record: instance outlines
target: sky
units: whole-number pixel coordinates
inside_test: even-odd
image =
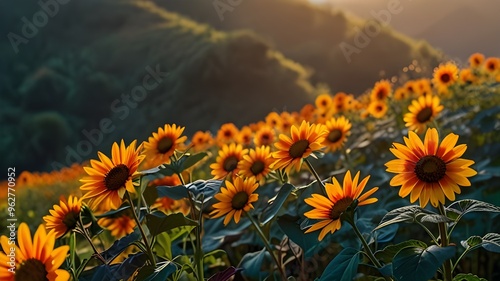
[[[374,18],[373,14],[387,9],[387,5],[392,1],[396,1],[402,9],[400,13],[392,15],[389,24],[398,31],[413,38],[426,40],[435,47],[442,50],[452,58],[459,60],[466,60],[470,54],[477,52],[483,53],[487,56],[500,56],[500,18],[498,14],[500,10],[500,0],[441,0],[437,1],[431,0],[308,0],[314,3],[321,4],[327,4],[362,18],[369,19]]]

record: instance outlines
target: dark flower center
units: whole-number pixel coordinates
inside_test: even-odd
[[[386,94],[386,91],[384,90],[379,90],[377,93],[377,99],[381,100],[385,98]]]
[[[431,119],[433,112],[431,107],[425,107],[417,114],[416,119],[421,123],[425,123]]]
[[[223,167],[225,171],[230,172],[236,169],[237,165],[239,161],[237,157],[235,156],[230,156],[226,158],[223,163]]]
[[[379,105],[377,107],[376,105],[376,110],[377,112],[381,112],[383,109],[383,107]]]
[[[250,170],[251,171],[253,175],[257,175],[264,171],[265,167],[265,165],[263,161],[257,160],[251,165]]]
[[[428,155],[421,158],[416,164],[414,171],[419,180],[429,183],[437,182],[445,176],[446,172],[446,163],[440,158],[436,156],[432,155]]]
[[[42,262],[37,259],[31,258],[32,259],[25,260],[15,272],[15,280],[23,281],[27,280],[34,281],[46,281],[50,280],[46,277],[47,273],[45,266]]]
[[[450,75],[447,73],[443,73],[445,74],[442,74],[440,78],[442,79],[440,80],[444,83],[448,83],[451,79]]]
[[[309,146],[309,141],[307,140],[300,140],[292,144],[289,150],[289,153],[292,158],[301,158],[306,151]]]
[[[157,148],[160,153],[163,154],[167,153],[172,147],[174,143],[174,141],[169,137],[164,137],[158,141],[158,143]]]
[[[335,129],[329,132],[327,139],[332,143],[335,143],[341,139],[342,135],[342,131],[338,129]]]
[[[106,175],[104,179],[106,188],[109,190],[116,190],[124,186],[129,177],[129,169],[126,165],[122,164],[119,164],[110,170]]]
[[[66,226],[68,230],[71,230],[75,228],[79,219],[79,212],[69,211],[71,212],[66,213],[62,221],[65,226]]]
[[[353,199],[348,197],[341,199],[334,204],[331,210],[330,218],[333,220],[335,220],[339,219],[342,213],[346,211],[346,209],[350,206],[353,201]]]
[[[247,193],[243,191],[239,191],[241,192],[236,193],[233,198],[231,204],[232,202],[232,208],[236,210],[240,210],[243,209],[248,202],[249,197]]]
[[[227,130],[225,131],[224,132],[224,136],[228,138],[232,136],[232,132],[228,130]]]

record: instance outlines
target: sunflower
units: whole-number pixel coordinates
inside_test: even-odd
[[[444,86],[447,87],[453,84],[457,81],[458,77],[458,69],[456,65],[450,62],[449,62],[445,64],[442,64],[438,67],[434,69],[433,78],[432,82],[433,82],[436,87]]]
[[[68,272],[59,268],[64,262],[70,247],[66,245],[54,248],[56,238],[53,230],[47,233],[44,226],[40,225],[36,231],[32,240],[30,229],[27,224],[23,222],[19,226],[17,234],[19,246],[13,245],[7,236],[2,236],[0,240],[3,252],[0,252],[0,280],[31,280],[64,281],[69,280],[70,276]],[[15,248],[15,261],[5,254],[11,253]],[[15,263],[15,271],[11,271],[10,261]]]
[[[487,73],[491,74],[492,75],[496,73],[500,68],[500,59],[495,57],[490,57],[486,59],[484,63],[484,67]]]
[[[252,142],[253,132],[250,128],[249,126],[244,126],[239,132],[236,139],[237,141],[237,143],[239,143],[246,147],[250,146]]]
[[[368,111],[373,117],[377,118],[381,118],[385,116],[387,112],[388,108],[386,103],[383,101],[371,101],[368,107]]]
[[[276,159],[271,168],[276,169],[284,169],[288,174],[293,167],[296,171],[300,171],[302,160],[310,155],[314,151],[322,149],[324,147],[323,142],[328,133],[325,126],[321,124],[315,124],[311,125],[304,120],[298,128],[295,124],[291,128],[291,138],[284,134],[279,134],[279,141],[274,144],[278,150],[271,155]]]
[[[410,95],[415,93],[417,92],[416,89],[417,88],[416,84],[417,82],[413,80],[409,80],[411,81],[407,81],[403,86]]]
[[[301,119],[309,122],[313,121],[315,109],[314,105],[310,104],[305,104],[301,109],[299,114]]]
[[[285,111],[280,114],[281,120],[281,124],[280,128],[279,128],[281,132],[287,132],[290,130],[291,126],[295,124],[297,119],[297,115],[296,117],[295,113],[290,113]]]
[[[323,93],[323,94],[318,95],[315,100],[315,104],[317,109],[319,109],[328,110],[332,105],[333,101],[331,96],[327,93]]]
[[[436,96],[426,95],[428,96],[421,96],[416,100],[412,101],[408,108],[409,112],[404,115],[405,126],[414,131],[418,133],[423,132],[427,128],[427,124],[433,120],[443,109],[443,105],[440,105],[440,99]]]
[[[407,99],[410,95],[410,92],[406,89],[408,88],[402,87],[400,87],[396,89],[394,93],[394,99],[399,101]]]
[[[204,131],[198,131],[192,136],[191,140],[191,144],[195,152],[198,152],[206,150],[213,145],[214,141],[212,134],[208,131],[202,132]]]
[[[481,66],[485,59],[485,57],[483,54],[479,53],[475,53],[471,55],[468,60],[469,62],[469,66],[472,68],[477,68]]]
[[[53,229],[57,239],[62,236],[76,227],[79,220],[81,208],[81,200],[76,197],[70,195],[68,200],[64,197],[60,200],[59,205],[53,205],[53,209],[49,210],[50,215],[44,216],[43,219],[46,223],[47,230]]]
[[[350,171],[347,171],[342,186],[335,177],[332,177],[332,184],[326,182],[325,186],[327,197],[320,194],[312,194],[312,197],[306,199],[303,201],[314,208],[304,214],[308,219],[321,220],[310,227],[305,233],[309,233],[321,229],[318,239],[320,242],[328,232],[333,233],[341,228],[341,222],[340,217],[351,204],[354,200],[358,199],[358,206],[368,205],[377,202],[378,198],[368,198],[378,190],[378,186],[373,188],[361,195],[370,177],[366,177],[358,184],[360,174],[359,170],[352,180]]]
[[[255,135],[253,141],[255,146],[257,147],[262,146],[270,146],[275,140],[275,131],[270,127],[266,125],[262,127],[255,133]]]
[[[226,144],[222,146],[221,150],[219,150],[218,156],[216,159],[216,163],[211,163],[210,168],[212,169],[211,173],[214,177],[214,179],[222,179],[232,172],[235,176],[238,172],[238,163],[248,151],[248,149],[243,149],[241,144],[232,143],[228,145]]]
[[[265,118],[265,123],[272,128],[276,129],[280,129],[281,127],[281,123],[282,121],[280,115],[276,112],[270,112]]]
[[[256,183],[255,178],[248,178],[244,180],[239,177],[234,177],[234,184],[229,181],[225,181],[225,187],[221,187],[220,192],[213,197],[219,201],[213,205],[214,210],[209,214],[213,218],[217,218],[225,215],[224,221],[224,225],[227,225],[234,216],[235,223],[239,223],[242,213],[254,208],[252,203],[258,201],[258,195],[253,192],[260,186]]]
[[[270,146],[262,146],[255,149],[250,149],[249,153],[243,156],[243,160],[240,161],[238,165],[239,173],[242,176],[246,178],[254,177],[261,185],[265,183],[265,177],[271,172],[270,166],[275,160],[271,157]]]
[[[390,186],[402,186],[398,194],[403,198],[410,194],[410,202],[413,203],[418,199],[421,207],[424,208],[429,201],[435,208],[440,203],[445,204],[445,197],[452,201],[455,200],[455,193],[460,195],[461,191],[458,185],[465,186],[470,186],[471,184],[467,178],[475,175],[478,173],[469,167],[474,161],[460,158],[466,150],[466,144],[455,146],[459,136],[452,133],[447,135],[439,145],[438,133],[436,129],[431,128],[426,131],[424,142],[420,139],[416,133],[409,131],[409,137],[403,138],[406,145],[395,143],[390,150],[397,158],[386,163],[387,171],[396,174],[390,182]]]
[[[342,116],[338,118],[333,118],[326,122],[326,126],[328,130],[328,133],[325,139],[323,144],[326,145],[326,152],[331,151],[333,152],[340,149],[343,145],[347,139],[350,134],[350,130],[352,126],[348,119]]]
[[[136,225],[135,220],[128,215],[124,214],[118,217],[111,217],[101,218],[98,220],[98,224],[105,229],[111,232],[111,235],[118,239],[123,237],[133,232]]]
[[[380,81],[375,83],[375,84],[370,94],[370,97],[371,101],[383,101],[390,95],[392,88],[390,82],[387,80],[382,80]]]
[[[459,80],[461,84],[477,84],[479,81],[478,77],[475,74],[475,72],[468,68],[464,68],[466,69],[461,69],[459,76]]]
[[[343,111],[346,110],[347,106],[348,95],[346,93],[342,92],[337,92],[333,97],[333,103],[332,107],[335,113],[338,113]]]
[[[148,141],[144,143],[145,152],[146,158],[150,166],[157,166],[164,163],[170,163],[170,157],[174,154],[175,150],[181,148],[183,144],[187,138],[186,136],[181,136],[185,128],[186,127],[180,127],[175,124],[171,125],[166,123],[163,128],[159,127],[157,132],[153,132],[152,136],[148,138]]]
[[[428,79],[422,78],[424,79],[420,79],[415,82],[416,90],[416,94],[419,96],[423,96],[430,95],[432,92],[432,88],[430,79]]]
[[[164,196],[165,197],[160,197],[156,199],[154,203],[151,205],[151,209],[155,209],[163,212],[166,214],[176,213],[180,212],[185,215],[188,215],[190,211],[190,207],[185,199],[175,200],[172,199],[168,197]]]
[[[232,123],[224,123],[220,128],[217,133],[216,140],[218,145],[221,146],[225,144],[234,142],[236,137],[239,133],[239,129]]]
[[[93,159],[89,162],[91,167],[84,167],[85,172],[89,175],[79,180],[84,183],[80,188],[82,191],[86,192],[82,198],[84,200],[89,198],[89,206],[94,210],[98,209],[105,212],[111,209],[117,209],[121,205],[123,197],[126,191],[131,192],[135,192],[132,179],[139,174],[137,170],[139,165],[144,158],[144,155],[140,155],[141,147],[136,149],[136,141],[135,139],[127,148],[122,140],[120,145],[115,142],[112,146],[111,159],[102,153],[98,152],[99,161]]]

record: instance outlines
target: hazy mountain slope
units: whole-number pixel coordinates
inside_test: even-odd
[[[355,43],[356,38],[364,28],[367,22],[348,16],[341,12],[333,11],[309,4],[304,1],[286,0],[268,0],[232,1],[241,4],[226,10],[214,4],[226,1],[181,0],[163,1],[155,0],[158,4],[168,9],[182,13],[198,21],[208,23],[224,30],[251,29],[262,35],[273,43],[284,54],[300,63],[313,69],[313,82],[327,82],[334,91],[347,91],[358,93],[373,85],[373,82],[383,77],[389,77],[396,74],[414,59],[419,61],[430,70],[441,60],[442,55],[424,42],[418,42],[395,31],[388,27],[383,27],[380,32],[374,36],[369,36],[369,43],[361,47]],[[348,60],[340,47],[341,42],[358,48],[360,52],[354,53]]]
[[[17,55],[2,41],[2,76],[0,109],[2,164],[17,165],[20,170],[50,169],[57,162],[67,166],[69,161],[95,157],[98,150],[108,151],[113,141],[138,139],[142,142],[161,125],[174,122],[186,126],[188,134],[200,129],[214,129],[224,122],[234,122],[240,126],[261,119],[272,110],[297,110],[305,103],[313,101],[312,88],[307,79],[307,71],[299,65],[285,58],[255,34],[247,32],[221,33],[206,25],[202,25],[157,7],[146,1],[90,0],[71,2],[64,6],[37,35],[19,47]],[[23,26],[19,18],[37,9],[33,7],[1,21],[11,30],[19,32]],[[154,77],[153,72],[162,72],[155,78],[146,78],[149,90],[144,94],[137,86],[145,86],[144,78],[148,75]]]

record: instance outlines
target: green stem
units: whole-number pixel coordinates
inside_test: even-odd
[[[251,215],[246,212],[245,213],[252,223],[256,229],[259,235],[264,243],[267,250],[272,257],[280,273],[282,280],[286,281],[286,275],[276,256],[273,251],[270,244],[265,235],[262,231],[258,223]]]
[[[153,266],[156,267],[156,260],[151,247],[149,243],[146,235],[143,229],[134,207],[133,201],[128,191],[125,191],[125,195],[131,207],[133,216],[136,223],[138,227],[144,242],[145,246],[147,250],[147,254],[149,257],[149,259]]]
[[[441,241],[440,246],[443,247],[447,247],[449,244],[449,239],[447,231],[447,227],[446,222],[440,222],[442,223],[438,223],[438,225],[440,236]],[[444,261],[443,271],[443,275],[444,281],[451,281],[452,279],[452,264],[451,259],[449,259]],[[438,207],[441,214],[441,215],[446,216],[446,211],[444,207],[440,202]]]
[[[355,233],[358,237],[363,245],[363,246],[368,257],[373,264],[378,268],[382,268],[382,265],[374,255],[371,249],[359,230],[356,225],[354,221],[348,220],[346,220],[352,227]]]
[[[461,259],[468,253],[469,253],[469,250],[467,249],[465,250],[464,251],[456,261],[454,265],[452,267],[451,271],[453,272]]]
[[[315,170],[314,168],[307,158],[304,158],[304,161],[308,167],[310,171],[316,179],[319,184],[325,189],[325,186],[320,178],[318,174]]]
[[[434,243],[438,244],[438,241],[431,231],[420,222],[417,219],[416,223],[422,227],[428,234],[434,242]]]

